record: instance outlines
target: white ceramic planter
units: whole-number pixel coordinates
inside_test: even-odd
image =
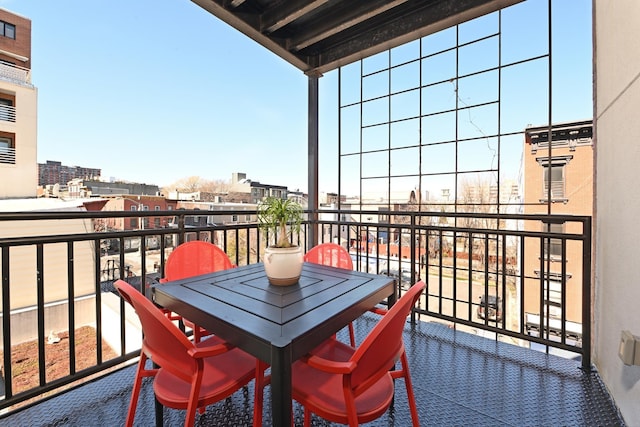
[[[263,260],[264,264],[265,272],[269,280],[269,284],[281,286],[291,285],[297,283],[301,274],[303,262],[303,254],[302,247],[282,248],[267,247],[265,251],[265,255]]]

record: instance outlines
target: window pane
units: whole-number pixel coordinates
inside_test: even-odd
[[[11,24],[5,24],[5,36],[12,39],[15,39],[15,26]]]
[[[362,129],[362,151],[370,151],[375,150],[384,149],[388,148],[389,144],[389,124],[380,125],[369,127]]]
[[[545,239],[544,246],[545,244],[545,254],[555,257],[562,257],[562,239]],[[543,224],[543,231],[547,231],[551,233],[564,233],[564,224]]]
[[[565,197],[564,192],[564,180],[563,178],[564,166],[553,166],[552,164],[551,168],[547,167],[544,168],[543,198],[547,198],[546,197],[548,193],[549,183],[549,169],[551,169],[551,195],[552,199],[563,198]]]

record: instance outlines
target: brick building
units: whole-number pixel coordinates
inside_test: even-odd
[[[0,198],[28,198],[36,196],[37,182],[36,156],[37,138],[37,91],[31,82],[31,20],[0,8]]]
[[[47,160],[45,164],[39,163],[38,166],[38,185],[42,186],[59,184],[66,185],[70,181],[77,178],[85,180],[99,178],[101,175],[101,169],[76,166],[67,166],[58,161],[53,161]]]

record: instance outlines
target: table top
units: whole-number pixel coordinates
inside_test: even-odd
[[[309,263],[304,263],[299,283],[289,286],[274,286],[269,284],[262,264],[259,263],[153,286],[153,298],[156,303],[179,314],[193,322],[210,330],[225,340],[240,347],[266,362],[270,362],[274,351],[286,349],[292,360],[301,357],[334,333],[389,296],[394,297],[394,278]]]

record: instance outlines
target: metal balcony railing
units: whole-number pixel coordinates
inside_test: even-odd
[[[15,122],[16,120],[16,111],[15,107],[7,105],[1,104],[0,105],[0,121]]]
[[[31,86],[31,70],[27,68],[22,67],[11,64],[4,63],[0,63],[0,78],[13,82],[17,84],[26,85]]]
[[[16,152],[15,148],[4,147],[0,147],[0,163],[5,164],[15,164],[16,160]]]
[[[124,304],[113,292],[113,280],[124,279],[145,293],[162,275],[166,258],[176,245],[194,239],[210,241],[222,247],[237,266],[259,262],[269,237],[253,223],[225,224],[217,219],[256,215],[246,211],[209,211],[207,224],[192,219],[203,216],[203,210],[181,211],[0,213],[0,253],[2,336],[2,382],[0,409],[6,410],[36,400],[90,377],[103,374],[139,355],[140,330],[136,330]],[[583,369],[590,370],[591,218],[570,216],[466,214],[462,213],[353,211],[322,210],[308,217],[322,219],[306,222],[297,242],[308,249],[310,236],[317,236],[318,242],[335,241],[349,248],[356,269],[395,277],[399,295],[419,278],[427,281],[427,291],[412,314],[459,329],[525,347],[562,350],[581,357]],[[63,373],[54,372],[47,357],[54,345],[69,348]],[[90,327],[95,335],[87,354],[77,330]],[[30,342],[33,346],[31,361],[20,360],[13,351]],[[560,243],[561,256],[550,257],[546,252],[550,239]],[[544,232],[548,223],[565,223],[566,233]],[[144,229],[128,230],[133,217]],[[154,223],[171,224],[162,228],[146,228]],[[25,375],[36,381],[24,382]]]

